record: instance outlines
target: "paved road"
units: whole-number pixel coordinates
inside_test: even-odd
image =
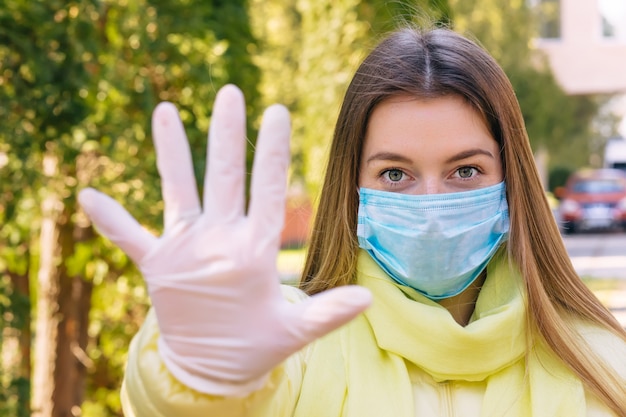
[[[610,280],[610,284],[604,289],[597,289],[593,292],[609,307],[620,322],[626,329],[626,233],[601,233],[595,234],[588,233],[562,237],[573,264],[580,276],[602,280]]]
[[[596,233],[598,234],[584,233],[586,234],[568,235],[563,237],[563,239],[574,266],[581,276],[588,276],[598,278],[614,278],[626,280],[626,233]]]

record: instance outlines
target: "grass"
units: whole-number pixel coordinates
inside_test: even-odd
[[[587,286],[600,300],[604,304],[608,307],[613,309],[620,308],[626,308],[626,280],[621,279],[599,278],[595,278],[588,276],[583,276],[582,279]]]

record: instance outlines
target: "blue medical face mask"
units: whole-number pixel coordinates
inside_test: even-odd
[[[472,284],[484,269],[508,234],[510,227],[504,181],[496,185],[471,191],[440,194],[412,195],[361,188],[357,232],[360,247],[366,250],[381,268],[400,284],[411,287],[433,300],[448,298],[459,294]]]

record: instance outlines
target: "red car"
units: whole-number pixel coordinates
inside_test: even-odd
[[[558,187],[555,191],[557,197],[561,200],[559,208],[559,216],[562,223],[562,229],[564,233],[574,233],[585,230],[610,229],[619,228],[623,230],[626,229],[626,174],[623,170],[611,169],[590,169],[576,172],[571,175],[564,187]]]

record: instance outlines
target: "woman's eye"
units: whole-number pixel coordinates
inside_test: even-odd
[[[460,178],[470,178],[474,176],[476,172],[476,168],[470,167],[463,167],[457,170],[457,171]]]
[[[395,169],[392,169],[385,171],[384,174],[390,181],[395,182],[401,181],[404,175],[404,174],[401,170]]]

